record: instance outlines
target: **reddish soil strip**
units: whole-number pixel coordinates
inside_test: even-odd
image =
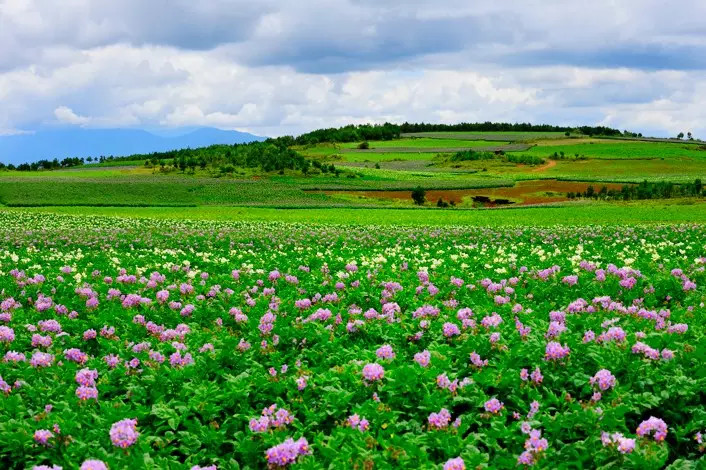
[[[555,160],[549,160],[546,164],[542,165],[531,170],[529,171],[533,173],[539,172],[542,172],[554,167],[558,164]]]
[[[458,190],[428,190],[425,195],[428,202],[435,203],[440,198],[445,201],[459,203],[465,198],[471,198],[475,196],[484,196],[493,200],[500,199],[511,199],[518,205],[529,205],[567,201],[566,192],[585,192],[588,187],[592,185],[597,192],[604,184],[609,189],[620,190],[623,185],[614,183],[590,183],[547,179],[545,180],[537,180],[521,181],[512,187],[487,188]],[[334,195],[341,194],[380,199],[391,199],[403,201],[411,201],[411,191],[403,191],[393,190],[391,191],[322,191],[328,195]]]

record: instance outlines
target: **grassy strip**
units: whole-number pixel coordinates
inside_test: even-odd
[[[139,218],[238,221],[278,221],[296,223],[325,223],[367,225],[431,225],[436,226],[459,225],[494,226],[613,225],[692,223],[706,224],[706,202],[686,199],[663,201],[647,201],[620,203],[574,203],[556,206],[528,207],[476,210],[454,210],[390,208],[380,209],[360,208],[322,208],[288,209],[214,206],[190,208],[160,207],[138,208],[114,207],[81,207],[5,208],[0,210],[80,215],[96,215]]]

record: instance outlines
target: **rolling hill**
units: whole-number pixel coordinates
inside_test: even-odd
[[[217,144],[232,144],[265,139],[249,133],[211,128],[201,128],[179,135],[159,136],[143,130],[129,129],[71,129],[43,130],[30,134],[0,136],[0,162],[17,164],[45,159],[72,157],[121,156],[190,147],[194,148]]]

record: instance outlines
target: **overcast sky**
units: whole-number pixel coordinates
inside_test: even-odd
[[[697,137],[706,137],[706,1],[608,0],[475,1],[465,0],[278,0],[0,0],[0,135],[58,126],[160,128],[207,126],[250,131],[262,135],[295,134],[316,128],[363,122],[406,121],[449,122],[486,120],[562,124],[599,124],[656,135],[671,135],[692,130]]]

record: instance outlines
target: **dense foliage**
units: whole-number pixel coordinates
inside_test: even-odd
[[[461,161],[495,160],[495,159],[518,164],[538,165],[544,163],[544,159],[535,155],[531,155],[510,153],[509,154],[502,151],[491,152],[468,149],[466,150],[457,152],[450,157],[450,161],[456,162]]]
[[[233,167],[246,168],[259,168],[266,172],[288,169],[301,171],[307,174],[312,162],[277,140],[269,140],[264,142],[256,142],[228,145],[214,145],[207,147],[192,149],[183,149],[166,152],[153,153],[148,155],[135,155],[123,158],[134,160],[144,159],[155,165],[163,165],[165,161],[172,161],[174,166],[183,171],[189,168],[193,170],[198,166],[204,169],[208,166],[221,169],[225,172],[233,171]]]
[[[692,184],[675,184],[667,182],[652,182],[644,181],[636,185],[623,185],[620,190],[609,189],[605,184],[598,191],[591,185],[582,193],[568,193],[567,196],[571,199],[582,197],[591,199],[614,200],[634,200],[657,199],[667,199],[677,197],[699,197],[706,196],[701,179],[696,179]]]
[[[594,135],[611,136],[620,136],[624,135],[635,136],[639,135],[627,131],[621,132],[620,130],[602,126],[580,126],[576,127],[551,125],[547,124],[515,123],[499,123],[486,121],[482,123],[468,123],[464,122],[455,124],[409,123],[406,122],[400,125],[400,132],[405,133],[430,132],[570,132],[578,133],[590,136]]]
[[[0,170],[34,171],[43,170],[52,170],[56,169],[69,168],[82,165],[84,164],[84,158],[68,157],[59,161],[58,159],[48,160],[43,159],[36,162],[28,163],[23,163],[16,166],[12,164],[7,165],[1,162],[0,163]]]
[[[374,140],[376,141],[396,139],[400,137],[400,126],[394,124],[386,123],[381,125],[373,125],[369,124],[359,125],[349,125],[338,128],[332,128],[320,129],[300,135],[294,139],[294,143],[301,145],[309,145],[327,142],[354,142]]]
[[[4,358],[0,365],[0,460],[5,468],[28,468],[41,464],[77,468],[88,459],[101,460],[111,468],[255,468],[291,466],[305,468],[515,468],[519,466],[590,468],[696,468],[704,463],[702,433],[706,429],[705,302],[705,229],[701,226],[551,228],[403,228],[124,220],[108,218],[16,214],[0,216],[0,337]]]

